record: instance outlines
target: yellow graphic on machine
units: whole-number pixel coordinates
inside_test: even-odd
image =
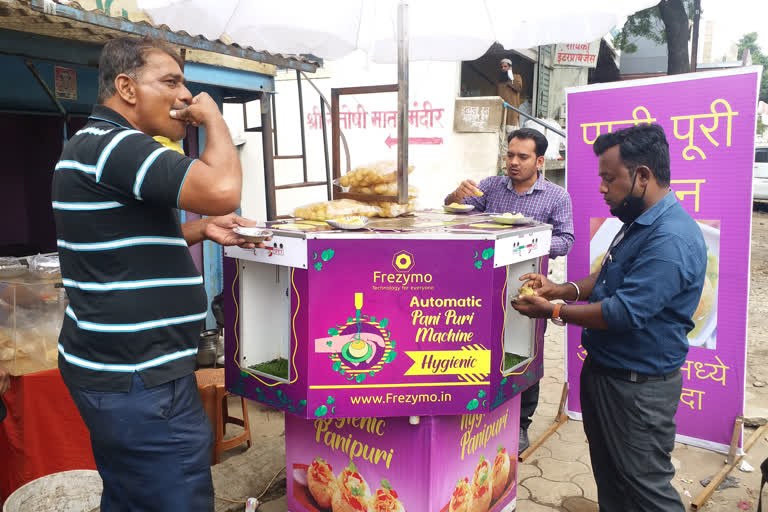
[[[383,270],[374,270],[371,275],[372,291],[409,291],[414,292],[434,289],[433,281],[434,279],[432,274],[428,273],[411,272],[415,265],[415,260],[413,254],[404,250],[395,253],[392,258],[392,267],[395,272],[391,272],[387,269]]]
[[[397,341],[392,338],[389,319],[385,317],[378,317],[364,313],[364,293],[354,293],[354,315],[347,317],[346,322],[337,324],[328,330],[328,337],[314,339],[315,354],[328,354],[329,363],[334,371],[351,383],[361,383],[376,376],[386,365],[392,363],[397,357]],[[491,360],[491,352],[483,346],[475,343],[463,343],[460,349],[444,350],[428,350],[404,351],[413,363],[402,376],[456,376],[459,381],[480,383],[490,372]],[[397,257],[393,263],[407,266],[412,264],[404,258],[398,264]],[[418,323],[418,313],[412,311],[414,326]],[[471,341],[471,337],[467,337],[464,341]]]
[[[414,260],[413,255],[407,251],[402,250],[404,251],[400,251],[393,256],[393,265],[396,270],[404,272],[410,271],[413,267],[415,263]]]
[[[347,317],[346,321],[328,329],[328,337],[319,338],[315,339],[315,353],[326,353],[333,370],[347,380],[354,383],[362,383],[367,379],[375,377],[386,365],[393,362],[397,356],[396,348],[397,342],[391,338],[391,332],[387,329],[390,319],[362,313],[364,301],[363,293],[354,293],[354,300],[355,315]]]

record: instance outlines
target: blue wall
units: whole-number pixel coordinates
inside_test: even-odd
[[[0,81],[0,109],[19,109],[49,112],[54,113],[59,111],[46,93],[41,85],[26,66],[23,58],[14,56],[0,55],[0,67],[3,77]],[[59,100],[67,112],[74,113],[89,113],[97,98],[97,70],[92,68],[68,65],[61,65],[77,71],[78,101]],[[28,59],[33,64],[51,91],[55,91],[54,78],[54,64]]]

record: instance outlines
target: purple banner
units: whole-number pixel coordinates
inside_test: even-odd
[[[420,511],[429,512],[465,511],[480,512],[509,512],[515,509],[517,485],[517,449],[519,434],[519,414],[520,400],[518,396],[488,414],[422,417],[417,425],[410,424],[408,418],[328,418],[307,420],[286,414],[287,507],[294,512],[364,511],[387,512]]]
[[[698,223],[707,245],[708,259],[705,287],[699,307],[694,315],[695,327],[688,336],[690,350],[683,369],[683,389],[677,415],[678,441],[720,451],[728,451],[736,416],[743,414],[746,359],[746,340],[754,144],[756,101],[760,68],[742,68],[734,71],[701,73],[588,87],[567,91],[568,135],[568,189],[573,200],[576,242],[568,258],[568,280],[578,280],[598,269],[603,256],[622,223],[611,216],[599,192],[598,162],[591,146],[600,134],[644,123],[655,123],[664,127],[670,147],[672,188],[679,201]],[[566,371],[569,384],[568,411],[572,417],[580,417],[579,376],[586,353],[581,345],[581,328],[568,325],[567,336]]]

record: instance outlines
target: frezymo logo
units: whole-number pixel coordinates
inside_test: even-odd
[[[415,264],[413,255],[410,252],[402,250],[394,254],[392,262],[393,266],[397,271],[402,272],[407,272],[411,270]]]
[[[413,254],[402,249],[394,254],[392,260],[392,266],[398,273],[385,273],[378,271],[373,271],[373,284],[396,284],[405,285],[431,283],[433,278],[431,274],[410,273],[416,263]]]

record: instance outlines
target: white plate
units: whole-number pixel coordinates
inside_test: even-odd
[[[351,230],[356,230],[364,228],[368,224],[369,220],[367,217],[361,216],[347,216],[334,219],[329,219],[325,221],[331,226],[338,229]]]
[[[271,237],[273,233],[270,231],[260,227],[248,227],[236,226],[232,231],[239,235],[247,241],[253,243],[258,243],[263,242],[266,238]]]
[[[531,224],[535,222],[534,217],[505,217],[501,215],[493,215],[489,217],[495,222],[500,224],[513,225],[518,225]]]
[[[452,207],[448,205],[444,205],[443,208],[446,211],[452,213],[465,213],[473,210],[474,209],[474,205],[464,205],[462,208]]]

